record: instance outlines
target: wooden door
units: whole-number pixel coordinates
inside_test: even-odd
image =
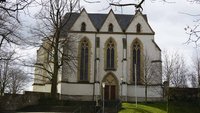
[[[104,97],[105,95],[104,99],[107,100],[115,100],[116,98],[116,92],[115,88],[117,88],[113,85],[105,85],[105,88]]]
[[[111,74],[109,74],[106,76],[105,77],[102,81],[102,84],[104,81],[105,85],[105,87],[103,90],[103,86],[102,88],[102,92],[104,90],[104,99],[109,101],[110,100],[116,100],[114,99],[118,98],[118,92],[117,94],[118,90],[118,82],[115,76]]]
[[[104,95],[105,97],[104,98],[105,100],[109,100],[109,85],[105,85],[105,90]]]
[[[112,85],[111,88],[110,94],[111,92],[110,96],[110,100],[115,100],[115,94],[116,94],[115,90],[115,86]]]

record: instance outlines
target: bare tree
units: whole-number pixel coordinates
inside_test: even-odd
[[[173,70],[174,70],[172,74],[170,84],[171,82],[172,86],[177,87],[186,87],[188,86],[187,83],[188,67],[187,69],[184,58],[178,55],[177,58],[174,63],[175,63]]]
[[[109,4],[115,6],[121,6],[119,7],[126,6],[132,6],[130,5],[135,6],[136,10],[142,9],[143,11],[142,5],[145,0],[141,0],[138,4],[133,3],[125,4],[120,4],[119,2],[123,0],[118,1],[117,4],[116,2],[115,4],[113,0],[112,3]]]
[[[13,60],[13,55],[14,57],[15,52],[6,52],[1,50],[1,54],[0,55],[1,55],[0,66],[0,83],[1,95],[4,95],[2,94],[6,91],[5,90],[9,83],[9,73],[8,75],[10,65]]]
[[[47,60],[39,61],[39,58],[35,65],[37,69],[37,70],[41,69],[47,73],[49,74],[47,76],[36,74],[39,76],[43,76],[43,78],[45,77],[49,79],[51,83],[51,96],[56,99],[57,89],[58,75],[59,71],[63,65],[68,67],[72,71],[75,67],[76,69],[77,56],[75,55],[76,51],[75,46],[77,42],[78,38],[78,36],[67,33],[69,28],[65,25],[69,25],[71,21],[73,16],[73,12],[79,11],[80,9],[80,0],[40,0],[42,1],[38,4],[42,7],[41,8],[40,12],[36,16],[39,23],[37,27],[32,29],[32,34],[33,32],[34,37],[38,37],[38,39],[43,39],[42,45],[41,43],[33,43],[37,45],[39,44],[41,48],[47,56]]]
[[[21,93],[21,91],[23,91],[26,87],[30,80],[30,77],[26,75],[26,74],[22,69],[15,67],[14,68],[10,68],[8,73],[9,77],[9,81],[7,89],[8,94],[9,93],[15,94],[17,93]]]
[[[24,40],[18,31],[22,24],[20,23],[19,16],[20,11],[25,11],[25,7],[26,8],[31,4],[33,0],[4,0],[0,2],[0,50],[1,48],[3,43],[10,43],[19,44],[20,41]]]
[[[174,56],[172,56],[170,57],[168,53],[166,52],[168,51],[164,51],[163,54],[163,77],[164,81],[167,81],[167,85],[169,88],[169,83],[173,70],[173,64]]]
[[[152,73],[151,68],[152,66],[150,58],[146,55],[144,57],[144,80],[143,80],[145,87],[145,102],[147,102],[147,90],[148,86],[151,82],[149,81],[153,80],[151,78],[152,76],[151,71]]]
[[[36,0],[1,0],[0,3],[0,9],[1,13],[8,15],[9,17],[14,19],[15,20],[19,23],[20,23],[19,16],[20,12],[25,12],[25,8],[29,8],[27,7],[34,1]]]
[[[0,16],[1,14],[0,19],[0,48],[1,50],[3,45],[6,46],[8,42],[9,43],[19,44],[19,41],[22,39],[19,32],[18,31],[18,30],[20,26],[20,24],[16,22],[16,20],[12,18],[10,18],[10,17],[5,11],[1,10],[0,11]]]
[[[197,87],[200,86],[200,57],[199,50],[200,49],[196,48],[194,53],[192,57],[192,62],[193,60],[192,64],[192,68],[191,71],[192,71],[190,75],[190,78],[191,84],[193,87]]]
[[[196,46],[199,46],[200,32],[200,27],[199,29],[200,21],[199,19],[195,21],[195,25],[193,26],[187,26],[185,29],[186,33],[190,36],[189,37],[186,43],[189,43],[187,44],[191,43],[195,43]]]
[[[198,78],[196,74],[197,73],[191,72],[188,74],[191,85],[193,88],[197,88],[198,86]]]
[[[162,71],[161,66],[162,68],[161,61],[156,59],[156,60],[152,58],[149,56],[148,52],[145,52],[144,57],[144,80],[142,80],[145,86],[145,102],[147,102],[148,96],[147,97],[148,93],[148,86],[160,84],[161,86],[161,79]],[[159,94],[162,92],[158,92]],[[157,92],[156,90],[155,92]]]
[[[166,52],[164,52],[163,59],[163,77],[164,77],[163,79],[167,81],[168,85],[168,86],[179,87],[187,87],[187,78],[188,72],[187,68],[188,69],[185,63],[184,57],[182,56],[177,52],[172,53],[170,54]]]
[[[186,33],[190,36],[189,37],[187,41],[186,42],[187,44],[191,43],[195,43],[196,46],[199,46],[200,32],[200,26],[199,28],[200,24],[199,12],[198,14],[194,14],[184,13],[185,14],[193,17],[196,19],[193,20],[194,24],[195,25],[189,25],[186,27],[185,28]],[[200,0],[186,0],[189,2],[199,4],[200,2]]]
[[[1,57],[0,64],[0,92],[2,96],[5,93],[14,93],[12,94],[20,93],[21,90],[25,88],[27,83],[29,82],[30,78],[21,68],[20,70],[20,66],[19,66],[17,61],[21,58],[16,56],[16,52],[14,50],[10,51],[5,51],[1,50],[0,53],[0,59]]]

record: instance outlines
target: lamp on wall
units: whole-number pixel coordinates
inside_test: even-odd
[[[105,82],[103,82],[102,85],[103,88],[105,88]]]
[[[123,76],[121,76],[121,77],[120,80],[121,78],[121,83],[123,83]]]
[[[105,82],[102,83],[103,91],[103,113],[104,113],[104,104],[105,100],[104,99],[104,94],[105,86]]]

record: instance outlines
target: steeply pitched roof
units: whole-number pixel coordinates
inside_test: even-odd
[[[88,14],[88,15],[91,20],[93,24],[96,29],[100,29],[104,22],[107,16],[107,14]]]
[[[115,16],[119,24],[123,31],[124,30],[128,27],[129,23],[130,25],[131,19],[135,16],[133,15],[124,15],[116,14]]]
[[[63,26],[63,28],[61,32],[62,33],[67,32],[73,25],[77,19],[80,15],[80,13],[68,13],[64,16],[63,23],[66,23]],[[102,14],[88,13],[88,15],[95,28],[98,30],[101,28],[108,14]],[[119,24],[122,29],[122,30],[126,30],[126,29],[130,23],[132,19],[133,17],[134,19],[134,15],[117,14],[116,14],[115,15],[115,16]],[[144,18],[147,22],[147,18],[146,15],[143,15]]]
[[[71,30],[70,29],[73,25],[77,19],[79,17],[80,13],[67,13],[64,17],[62,23],[61,35],[65,35],[67,31]]]

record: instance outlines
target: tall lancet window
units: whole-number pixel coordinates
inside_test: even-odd
[[[109,70],[114,70],[115,68],[115,44],[113,39],[109,39],[106,45],[106,60],[107,58],[106,63],[106,68]]]
[[[83,22],[81,25],[81,30],[82,32],[86,31],[86,24]]]
[[[109,24],[108,28],[108,32],[113,32],[113,24]]]
[[[136,32],[139,33],[141,32],[141,24],[139,22],[136,26]]]
[[[140,74],[141,76],[141,46],[139,42],[137,41],[136,40],[133,44],[132,54],[133,58],[132,64],[133,70],[132,68],[133,71],[132,76],[133,74],[132,79],[133,77],[133,82],[135,82],[135,77],[137,77],[137,83],[138,83],[142,82],[140,81],[141,77]],[[136,68],[136,73],[135,70],[135,66]]]
[[[88,71],[89,65],[89,41],[85,38],[81,41],[80,54],[80,69],[79,67],[80,71],[80,81],[88,81],[89,73],[89,69]]]

